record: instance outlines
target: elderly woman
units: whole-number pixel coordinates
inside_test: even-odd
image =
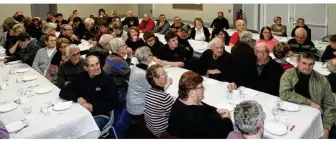
[[[20,48],[18,47],[19,43],[20,42],[17,42],[16,38],[19,34],[24,33],[26,32],[25,28],[23,24],[16,24],[12,27],[13,35],[15,37],[11,38],[7,38],[6,42],[5,43],[6,55],[9,56],[13,55],[19,52]]]
[[[140,124],[144,124],[144,122],[145,99],[147,90],[151,87],[147,80],[146,79],[146,71],[149,65],[152,61],[153,59],[153,55],[151,52],[150,48],[149,48],[145,46],[140,48],[135,52],[135,56],[139,62],[140,63],[136,65],[132,68],[129,81],[129,85],[127,94],[126,99],[126,103],[127,111],[131,114],[133,121],[133,123]]]
[[[168,31],[169,31],[170,24],[169,23],[166,19],[164,14],[161,14],[159,17],[159,21],[157,22],[153,31],[154,31],[154,33],[164,34]]]
[[[229,45],[230,37],[228,33],[224,30],[220,28],[214,28],[211,35],[212,39],[217,38],[221,39],[225,44],[225,45]]]
[[[53,57],[56,52],[56,44],[57,38],[55,34],[48,34],[45,39],[46,45],[46,47],[39,49],[36,54],[33,62],[32,67],[33,68],[42,75],[44,76],[45,75],[47,71],[51,61]]]
[[[249,31],[243,31],[240,33],[240,37],[239,42],[242,42],[248,44],[250,47],[254,48],[256,44],[256,40],[254,39],[253,38],[253,33]]]
[[[208,28],[203,25],[203,20],[200,18],[196,18],[194,21],[194,26],[196,26],[191,29],[191,33],[190,35],[193,40],[202,41],[204,41],[209,42],[210,40],[210,33],[208,29]]]
[[[129,47],[135,52],[138,47],[141,47],[145,45],[145,43],[143,39],[139,37],[140,32],[139,31],[136,27],[132,27],[130,28],[129,29],[129,30],[127,34],[128,36],[127,40],[125,41],[128,47]]]
[[[287,71],[286,70],[294,67],[293,65],[286,61],[286,57],[290,56],[292,52],[291,53],[290,48],[288,44],[284,42],[280,42],[276,44],[275,44],[273,48],[273,53],[275,57],[275,59],[274,60],[282,66],[283,71]]]
[[[51,60],[50,64],[47,71],[46,76],[47,79],[54,84],[56,84],[58,70],[60,65],[65,62],[67,61],[66,52],[66,48],[69,44],[71,42],[65,38],[59,38],[61,39],[57,39],[56,45],[57,51]]]
[[[236,28],[237,31],[232,34],[230,41],[230,45],[231,47],[235,45],[239,40],[241,36],[241,34],[244,30],[245,32],[245,22],[242,20],[237,20],[235,24]]]
[[[156,64],[149,67],[146,72],[146,79],[150,85],[152,87],[151,88],[147,90],[145,100],[145,106],[144,115],[146,123],[147,128],[157,137],[162,137],[167,134],[165,134],[166,129],[168,126],[168,119],[172,105],[173,105],[175,99],[169,94],[165,92],[165,87],[170,86],[168,85],[172,84],[172,80],[170,79],[168,80],[167,72],[164,70],[163,66],[159,65],[160,64]]]
[[[125,42],[128,38],[128,36],[126,31],[124,30],[122,25],[121,22],[114,22],[111,27],[111,28],[113,31],[111,35],[114,37],[112,38],[122,38]]]
[[[42,34],[39,40],[39,44],[43,47],[46,46],[45,42],[45,38],[47,34],[56,34],[56,30],[57,26],[55,24],[51,23],[46,23],[42,28]]]
[[[327,67],[330,72],[331,72],[327,77],[328,80],[331,86],[333,94],[334,93],[336,93],[336,58],[332,59],[327,62]]]
[[[274,23],[273,25],[272,23],[271,30],[272,34],[274,35],[287,37],[287,29],[286,25],[284,25],[283,26],[281,17],[277,16],[273,19]]]
[[[74,44],[70,44],[66,49],[66,56],[68,59],[68,61],[61,64],[57,73],[57,86],[61,89],[75,78],[76,75],[84,71],[84,58],[83,60],[80,56],[80,50],[78,46]]]
[[[239,130],[240,131],[233,131],[228,135],[228,139],[260,139],[263,137],[264,129],[264,121],[266,117],[266,115],[262,108],[260,104],[253,100],[247,100],[249,101],[244,101],[239,104],[235,107],[234,113],[234,117],[235,123]]]
[[[262,43],[266,44],[269,50],[272,51],[273,46],[277,43],[278,43],[278,40],[273,37],[271,33],[271,28],[267,26],[264,26],[261,30],[259,37],[258,41],[257,39],[256,42],[257,43]]]
[[[189,71],[184,73],[181,77],[179,82],[178,99],[174,102],[169,118],[169,125],[167,129],[168,134],[175,137],[180,138],[186,138],[190,139],[193,138],[197,139],[204,138],[202,139],[217,138],[221,138],[225,139],[230,132],[233,131],[233,125],[231,120],[229,111],[225,109],[217,109],[201,101],[204,99],[204,86],[202,85],[203,79],[200,75],[191,71]]]

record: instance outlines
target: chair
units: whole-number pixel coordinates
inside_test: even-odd
[[[101,132],[100,137],[101,138],[105,138],[109,136],[110,134],[110,129],[112,129],[113,133],[114,134],[116,139],[118,139],[115,129],[112,125],[113,125],[114,121],[114,112],[113,109],[110,113],[110,117],[104,116],[106,115],[102,115],[94,116],[95,117],[102,117],[110,120],[108,122],[103,128]]]

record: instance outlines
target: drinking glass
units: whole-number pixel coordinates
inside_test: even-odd
[[[28,93],[28,98],[30,98],[34,96],[32,93],[33,92],[33,88],[27,88],[26,93],[27,95]]]
[[[26,117],[29,116],[29,115],[32,111],[32,106],[27,106],[23,108],[23,112],[25,113]]]
[[[277,122],[279,121],[279,116],[278,118],[279,110],[277,107],[273,107],[271,112],[274,116],[274,121]]]
[[[227,95],[226,93],[226,97],[229,101],[229,104],[233,104],[231,103],[232,97],[232,90],[228,90]]]

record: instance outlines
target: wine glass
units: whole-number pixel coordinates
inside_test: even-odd
[[[26,93],[28,94],[28,98],[35,96],[32,94],[33,89],[29,87],[28,89],[27,87]]]
[[[23,111],[26,115],[26,117],[29,116],[29,115],[32,111],[32,106],[27,106],[23,108]]]
[[[231,103],[232,97],[232,90],[228,90],[227,95],[226,93],[226,97],[229,101],[229,104],[233,104]]]
[[[7,85],[9,84],[7,83],[9,78],[9,77],[10,76],[6,75],[2,77],[3,82]]]
[[[278,116],[279,113],[279,109],[277,107],[273,107],[271,112],[274,116],[274,121],[277,122],[279,121]]]

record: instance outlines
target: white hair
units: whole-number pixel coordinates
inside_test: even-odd
[[[147,60],[149,56],[153,55],[149,47],[145,46],[139,48],[135,51],[135,55],[134,55],[140,63],[143,63],[149,61]]]
[[[25,29],[24,25],[19,23],[20,24],[15,24],[12,28],[13,31],[15,32],[17,29],[22,28],[25,30]]]
[[[92,18],[86,18],[84,21],[85,24],[89,24],[93,25],[95,22]]]
[[[71,53],[70,55],[72,49],[79,49],[79,47],[75,44],[70,44],[66,49],[66,55],[68,58],[71,57]]]
[[[48,31],[55,30],[56,30],[57,26],[55,24],[51,23],[47,23],[43,26],[42,31],[44,34],[48,34],[50,32]]]
[[[124,41],[123,42],[122,38],[115,38],[111,40],[109,44],[112,52],[115,53],[115,52],[119,52],[121,46]]]
[[[113,38],[113,36],[109,34],[103,34],[100,39],[99,42],[100,45],[102,45],[110,42]]]
[[[224,42],[219,38],[216,37],[214,38],[209,42],[209,46],[210,48],[215,44],[220,44],[224,45]]]

